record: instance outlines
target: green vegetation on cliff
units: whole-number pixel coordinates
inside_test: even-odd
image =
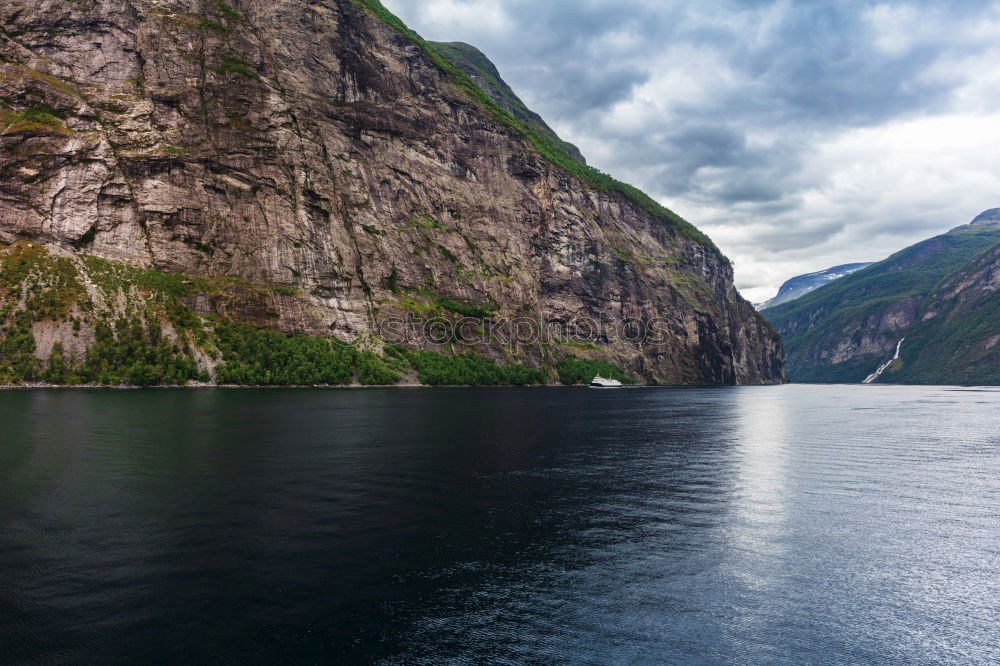
[[[323,385],[394,385],[411,376],[429,386],[458,385],[496,386],[546,384],[550,379],[549,368],[530,368],[516,363],[504,364],[470,351],[450,354],[385,345],[381,352],[377,339],[352,345],[336,338],[285,334],[238,318],[239,308],[248,304],[257,312],[268,295],[280,295],[280,288],[252,285],[233,278],[200,278],[126,266],[93,256],[65,257],[40,244],[22,241],[8,247],[0,246],[0,385],[18,385],[40,382],[57,385],[144,386],[203,384],[288,386]],[[598,372],[631,381],[619,368],[605,362],[570,360],[557,366],[562,383],[586,383]],[[449,311],[460,317],[490,317],[493,311],[490,306],[472,305],[441,297],[434,301],[434,312]],[[199,315],[187,303],[197,297],[224,304],[238,316]],[[35,330],[56,338],[47,352],[39,353]]]
[[[39,371],[39,361],[34,355],[36,344],[31,328],[31,317],[23,310],[16,313],[8,324],[0,330],[0,384],[11,384],[31,381],[37,378]],[[1,314],[8,316],[9,307],[5,307]]]
[[[331,340],[301,336],[288,336],[276,331],[258,329],[246,324],[221,324],[215,327],[218,347],[222,353],[223,363],[216,368],[216,381],[221,384],[252,385],[335,385],[352,383],[356,355],[354,349],[345,344],[333,344]]]
[[[199,370],[191,348],[185,343],[173,342],[165,336],[159,323],[151,318],[142,321],[137,317],[119,320],[113,325],[105,321],[98,321],[95,327],[95,341],[87,348],[83,364],[78,367],[65,358],[62,347],[54,348],[49,358],[49,368],[56,362],[62,369],[62,380],[50,383],[78,383],[104,385],[128,384],[138,386],[171,385],[183,385],[191,381],[209,381],[208,372]]]
[[[32,136],[56,135],[67,136],[74,134],[63,123],[54,110],[43,107],[33,107],[20,112],[0,110],[0,134],[12,135],[21,134]]]
[[[421,383],[432,386],[451,385],[474,385],[478,386],[542,384],[546,382],[546,371],[528,368],[520,365],[498,365],[494,360],[472,353],[465,353],[453,356],[449,356],[427,351],[410,351],[405,353],[406,358],[416,370]]]
[[[556,366],[560,382],[565,385],[576,385],[589,384],[597,376],[619,380],[626,384],[634,384],[635,380],[619,368],[607,362],[598,360],[580,359],[573,356],[569,356],[561,360]]]

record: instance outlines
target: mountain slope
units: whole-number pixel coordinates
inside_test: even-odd
[[[96,295],[31,320],[35,358],[45,361],[57,342],[80,364],[105,324],[114,337],[131,335],[119,322],[132,310],[146,331],[155,323],[179,347],[211,357],[221,326],[244,325],[347,342],[370,341],[376,353],[384,342],[451,355],[470,350],[504,365],[535,367],[557,382],[559,365],[573,357],[617,366],[640,381],[725,384],[782,381],[782,350],[774,332],[733,289],[731,265],[700,231],[647,196],[575,160],[565,145],[496,104],[473,80],[372,0],[339,0],[323,3],[192,0],[76,1],[43,0],[0,4],[0,240],[17,256],[29,240],[78,267],[88,256],[189,281],[183,298],[171,306],[202,319],[204,335],[192,341],[172,332],[159,311],[147,311],[141,286],[122,287],[115,301],[88,313]],[[15,338],[14,322],[25,310],[30,281],[5,284],[0,325]],[[235,295],[189,286],[228,278],[246,286]],[[635,328],[657,333],[636,340]],[[93,278],[78,279],[89,293]]]
[[[871,265],[870,263],[857,263],[841,265],[829,268],[825,270],[793,277],[782,284],[777,295],[759,306],[760,311],[793,301],[810,292],[835,280],[843,277]]]
[[[427,42],[435,49],[471,78],[494,102],[520,121],[551,141],[581,163],[586,165],[586,159],[576,146],[562,140],[548,125],[541,116],[529,109],[504,80],[495,66],[483,53],[473,46],[460,42]]]
[[[1000,210],[992,210],[976,218],[974,222],[905,249],[887,259],[823,287],[795,301],[766,311],[766,315],[782,335],[788,356],[788,370],[791,381],[812,382],[860,382],[891,358],[901,339],[900,356],[876,381],[892,383],[1000,384]]]

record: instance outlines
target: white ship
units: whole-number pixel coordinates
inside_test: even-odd
[[[596,376],[590,383],[590,387],[603,388],[612,388],[621,387],[624,385],[619,380],[604,378],[600,376]]]

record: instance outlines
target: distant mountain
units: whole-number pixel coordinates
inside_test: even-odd
[[[839,265],[822,271],[801,275],[790,279],[783,284],[775,297],[759,305],[758,309],[763,310],[793,301],[810,292],[833,281],[870,266],[872,262]]]
[[[902,250],[887,259],[838,280],[792,302],[765,310],[764,315],[782,335],[787,355],[787,371],[792,382],[866,382],[932,384],[1000,384],[1000,209],[992,209],[976,217],[971,223]]]

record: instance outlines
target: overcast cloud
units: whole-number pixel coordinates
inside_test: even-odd
[[[486,52],[519,95],[567,140],[577,143],[592,165],[638,186],[709,233],[736,265],[737,287],[754,302],[771,296],[784,279],[841,263],[878,260],[907,245],[971,220],[977,213],[1000,204],[1000,1],[825,2],[746,0],[383,0],[384,4],[429,40],[469,42]]]

